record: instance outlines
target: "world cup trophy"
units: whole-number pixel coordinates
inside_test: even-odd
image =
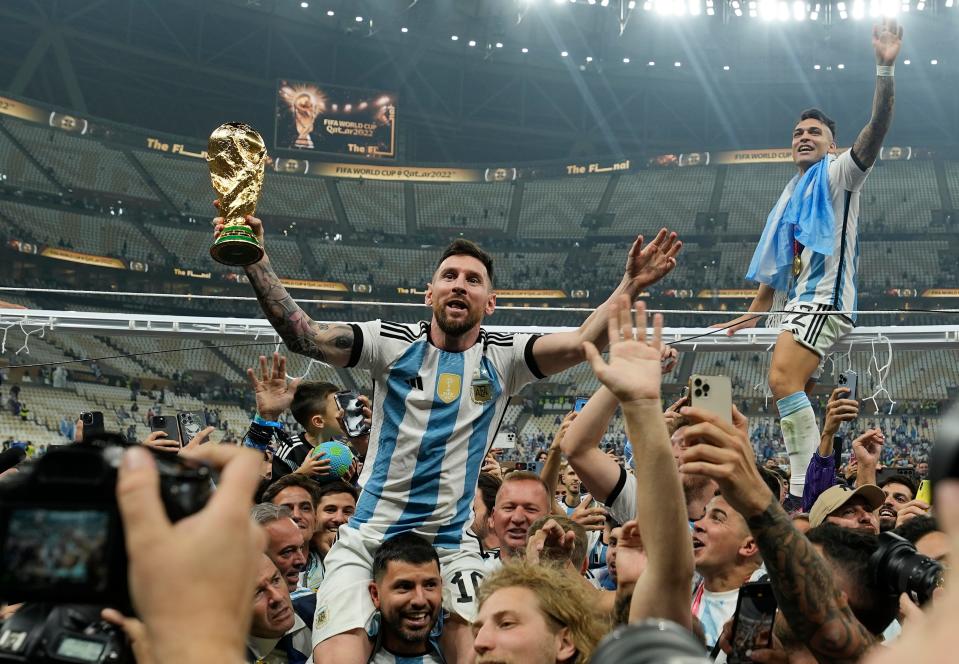
[[[220,194],[219,211],[224,220],[224,226],[219,236],[210,248],[211,257],[222,264],[234,266],[246,266],[257,262],[263,257],[264,251],[251,228],[245,223],[245,217],[254,213],[262,188],[266,158],[265,144],[261,135],[251,127],[243,123],[231,122],[217,127],[209,137],[207,158],[213,188]]]

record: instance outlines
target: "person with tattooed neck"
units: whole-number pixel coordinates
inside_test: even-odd
[[[470,509],[484,458],[509,399],[531,381],[563,371],[585,360],[583,342],[606,347],[610,300],[602,304],[575,330],[547,335],[494,333],[482,327],[483,320],[497,308],[492,257],[475,243],[458,238],[440,256],[426,288],[425,303],[430,309],[431,319],[410,325],[379,320],[352,324],[327,324],[312,320],[285,290],[267,255],[244,270],[266,316],[289,350],[340,367],[355,367],[370,371],[375,386],[368,454],[360,480],[363,491],[354,514],[325,559],[327,574],[318,592],[314,636],[314,660],[342,664],[364,664],[373,650],[365,628],[374,611],[367,589],[372,573],[373,556],[384,537],[412,531],[427,538],[438,550],[444,585],[455,590],[448,599],[450,615],[440,642],[449,661],[468,661],[473,651],[469,623],[476,615],[476,598],[485,570],[476,539],[468,532]],[[649,244],[639,236],[629,249],[622,278],[610,297],[634,297],[672,271],[683,244],[664,227]],[[263,223],[250,215],[245,220],[263,246]],[[223,230],[224,218],[213,220],[215,237]]]

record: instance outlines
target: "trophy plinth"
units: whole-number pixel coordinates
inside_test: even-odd
[[[210,248],[210,256],[218,262],[232,266],[245,266],[258,262],[264,255],[264,251],[251,228],[245,221],[246,216],[254,214],[258,198],[261,192],[266,158],[265,144],[261,135],[248,125],[240,123],[226,123],[214,130],[209,139],[207,156],[213,188],[220,194],[220,212],[226,222],[219,236]]]

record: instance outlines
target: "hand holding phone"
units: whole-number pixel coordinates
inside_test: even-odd
[[[752,661],[747,654],[754,650],[770,648],[772,644],[773,628],[777,606],[770,582],[752,582],[742,586],[739,593],[736,611],[734,615],[731,642],[732,650],[727,659],[728,664],[745,664]]]
[[[99,411],[86,411],[80,413],[79,422],[82,426],[82,442],[87,442],[101,436],[105,433],[105,429],[103,417],[103,413]]]
[[[689,377],[689,406],[707,411],[718,415],[723,421],[732,424],[732,389],[730,379],[726,376],[708,376],[695,374]]]
[[[356,393],[349,391],[344,391],[335,393],[334,398],[337,405],[343,412],[342,424],[346,435],[351,438],[356,438],[368,434],[370,430],[370,426],[366,421],[363,410],[363,404]]]

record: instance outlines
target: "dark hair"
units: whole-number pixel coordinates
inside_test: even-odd
[[[761,466],[757,462],[756,467],[766,485],[770,490],[775,500],[779,503],[779,498],[781,494],[782,482],[777,474]]]
[[[481,494],[482,500],[488,512],[492,512],[495,504],[496,494],[502,484],[502,480],[495,476],[489,473],[481,473],[478,479],[478,483],[477,487]]]
[[[849,605],[858,621],[873,634],[881,634],[899,612],[898,597],[884,592],[877,587],[872,577],[869,565],[870,558],[878,547],[878,536],[828,523],[810,529],[806,536],[812,543],[820,546],[830,566],[846,578],[845,589],[849,599]]]
[[[313,381],[301,383],[296,389],[290,408],[293,417],[303,428],[309,430],[309,420],[316,414],[323,411],[327,397],[332,393],[339,391],[339,387],[330,383]]]
[[[917,487],[914,481],[910,478],[904,475],[895,474],[897,475],[891,475],[882,480],[879,485],[882,488],[891,483],[898,483],[904,485],[909,488],[912,494],[912,499],[914,499],[917,491]]]
[[[803,111],[800,115],[799,121],[810,119],[814,119],[822,123],[828,127],[833,137],[833,142],[838,141],[836,126],[836,122],[827,116],[824,112],[817,108],[810,108]]]
[[[941,530],[935,518],[930,516],[916,516],[894,530],[893,532],[901,536],[914,544],[927,535]]]
[[[490,288],[493,286],[494,280],[493,258],[476,243],[465,239],[460,238],[455,240],[445,249],[437,263],[437,269],[449,256],[465,255],[473,257],[480,261],[484,266],[488,274]]]
[[[315,510],[320,500],[320,486],[313,480],[301,474],[295,473],[291,473],[281,477],[269,485],[262,495],[262,502],[268,502],[272,503],[274,498],[281,492],[287,488],[292,487],[300,487],[307,491],[313,504]]]
[[[440,565],[438,555],[435,549],[425,538],[410,531],[399,534],[387,540],[379,547],[374,555],[372,569],[374,581],[378,582],[382,579],[390,562],[396,561],[416,565],[421,565],[434,562],[439,570]]]
[[[318,486],[317,498],[316,502],[318,506],[322,499],[328,495],[343,493],[350,494],[353,498],[355,503],[358,499],[358,492],[356,488],[342,480],[338,479],[317,484]]]

